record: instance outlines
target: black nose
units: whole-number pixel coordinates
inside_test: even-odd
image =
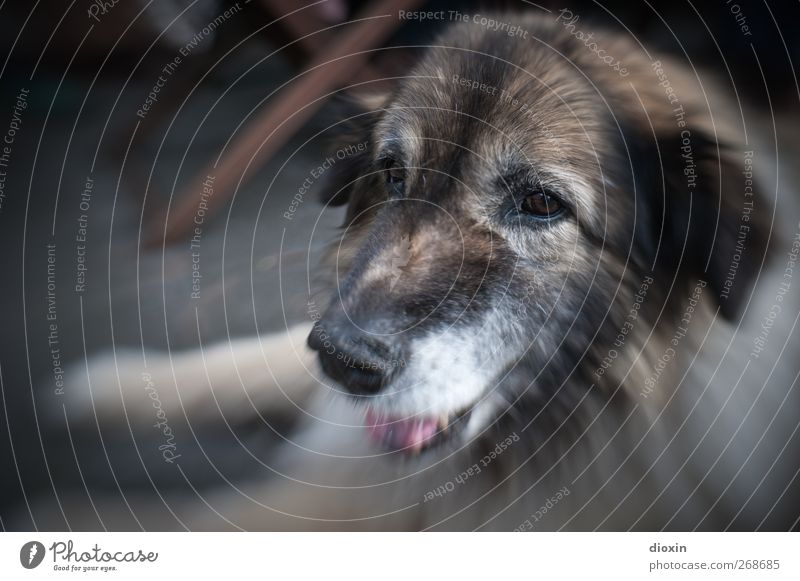
[[[340,325],[330,325],[316,322],[308,339],[308,346],[318,352],[323,371],[354,394],[361,395],[375,394],[405,367],[405,361],[399,354],[399,350],[392,347],[390,343],[361,331],[350,324]]]

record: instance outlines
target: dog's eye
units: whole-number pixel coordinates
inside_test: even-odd
[[[384,169],[386,183],[390,190],[398,193],[402,193],[404,186],[405,172],[403,167],[393,160],[388,160],[385,162]]]
[[[520,213],[529,215],[539,219],[548,220],[553,219],[561,215],[565,209],[560,200],[554,195],[542,190],[538,190],[529,194],[521,201],[519,209]]]

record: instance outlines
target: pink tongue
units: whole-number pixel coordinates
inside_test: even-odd
[[[438,423],[436,418],[415,418],[401,419],[380,415],[370,410],[366,413],[366,426],[371,437],[382,445],[393,450],[417,451],[437,433]]]

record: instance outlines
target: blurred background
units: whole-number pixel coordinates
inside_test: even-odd
[[[151,436],[94,424],[77,428],[42,412],[58,393],[58,369],[95,351],[126,346],[179,350],[228,338],[267,332],[307,318],[310,283],[308,272],[342,220],[341,210],[322,210],[316,199],[321,183],[312,173],[336,147],[337,121],[350,110],[352,96],[391,89],[393,78],[404,74],[447,21],[398,19],[398,10],[458,10],[462,12],[571,10],[586,21],[636,35],[650,48],[668,52],[719,75],[732,78],[743,104],[771,133],[774,114],[779,151],[790,161],[798,153],[798,82],[800,3],[746,0],[732,2],[528,1],[488,2],[297,0],[74,0],[69,3],[41,0],[27,3],[0,2],[0,237],[2,284],[0,298],[0,527],[35,528],[37,517],[18,519],[29,502],[49,502],[55,511],[62,493],[123,495],[130,489],[170,497],[259,476],[281,434],[291,429],[291,419],[275,417],[270,431],[259,424],[207,427],[181,442],[190,472],[179,475],[154,454],[144,454]]]

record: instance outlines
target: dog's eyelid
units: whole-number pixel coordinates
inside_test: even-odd
[[[543,191],[558,198],[568,209],[573,210],[576,205],[573,193],[574,189],[560,176],[555,172],[540,168],[535,168],[528,164],[520,168],[519,166],[513,173],[506,173],[508,185],[521,182],[532,191],[537,190]]]
[[[548,177],[539,172],[533,172],[529,170],[518,170],[500,179],[500,186],[505,193],[511,196],[517,205],[526,197],[537,192],[543,192],[550,196],[555,197],[564,208],[571,213],[575,212],[574,200],[563,192],[566,191],[562,183],[557,180]]]
[[[387,150],[382,150],[375,158],[374,164],[377,169],[384,169],[391,164],[394,164],[401,167],[407,167],[407,163],[403,155],[398,152]]]
[[[570,212],[574,213],[576,207],[574,198],[568,193],[569,189],[565,187],[561,181],[545,177],[539,174],[536,180],[529,183],[529,192],[541,191],[555,198]]]
[[[402,173],[406,172],[407,168],[406,164],[400,161],[393,157],[383,157],[376,159],[375,166],[376,171],[383,171],[387,170],[398,171]]]
[[[548,185],[540,185],[532,191],[541,191],[550,196],[557,199],[558,201],[567,211],[572,212],[574,211],[574,206],[568,196],[563,195],[559,189]]]

